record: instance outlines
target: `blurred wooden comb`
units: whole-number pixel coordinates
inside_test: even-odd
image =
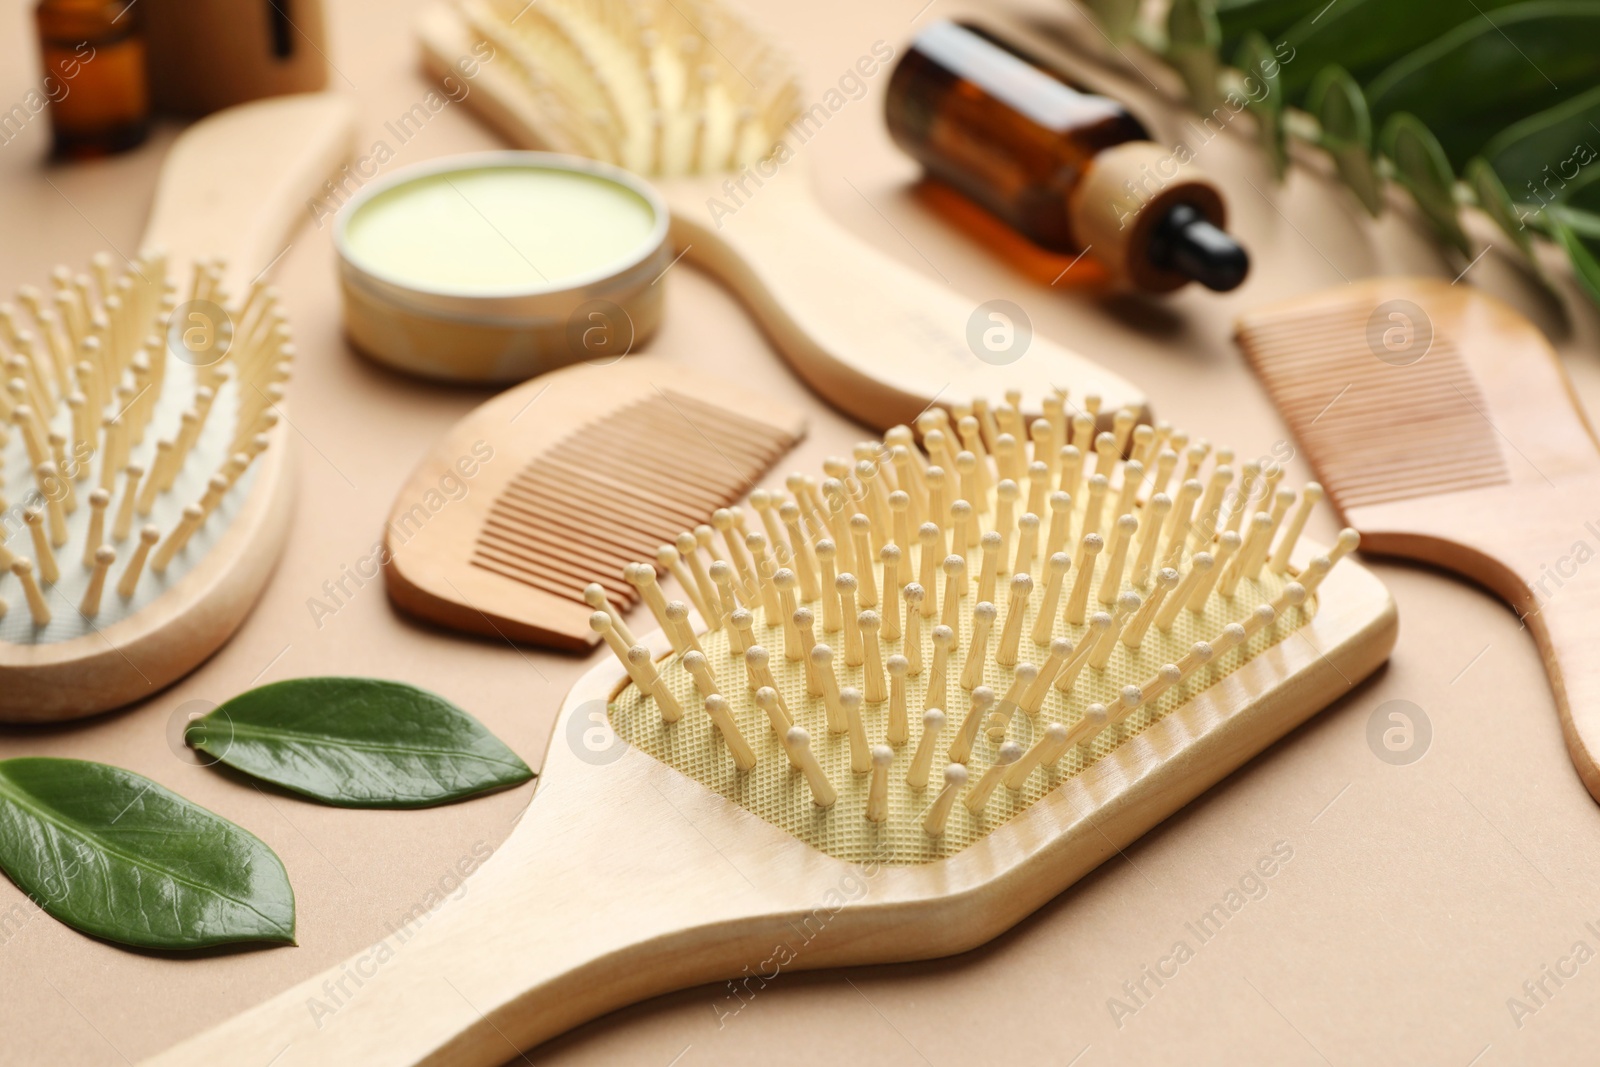
[[[1600,446],[1547,339],[1516,311],[1479,291],[1430,278],[1376,278],[1271,306],[1239,319],[1236,337],[1314,465],[1330,497],[1367,550],[1417,559],[1469,577],[1509,601],[1533,633],[1546,664],[1571,758],[1590,793],[1600,800],[1600,664],[1591,647],[1600,617],[1600,569],[1583,565],[1600,547],[1600,529],[1588,508],[1600,493]]]
[[[715,512],[737,502],[805,433],[804,417],[782,404],[658,358],[634,357],[613,365],[583,364],[545,375],[498,395],[460,420],[413,473],[396,499],[385,533],[386,586],[394,603],[411,613],[451,628],[583,652],[599,641],[588,622],[597,605],[588,586],[597,582],[610,606],[625,611],[638,602],[638,589],[614,577],[634,558],[660,559],[682,529],[709,522]]]

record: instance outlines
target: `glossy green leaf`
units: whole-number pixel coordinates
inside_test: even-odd
[[[1428,128],[1413,115],[1401,113],[1392,117],[1385,127],[1382,138],[1385,153],[1394,164],[1396,178],[1409,192],[1441,237],[1465,254],[1470,254],[1471,247],[1459,221],[1459,205],[1455,196],[1455,177],[1443,150]]]
[[[1260,33],[1250,33],[1244,40],[1235,56],[1234,65],[1243,77],[1243,89],[1248,108],[1256,118],[1259,141],[1273,168],[1274,174],[1281,181],[1287,169],[1288,156],[1283,119],[1285,102],[1281,79],[1281,65],[1268,41]]]
[[[1221,102],[1222,96],[1219,86],[1221,36],[1216,17],[1209,0],[1174,0],[1167,18],[1168,40],[1167,60],[1182,76],[1192,105],[1202,113],[1213,112]]]
[[[266,844],[247,831],[133,772],[95,762],[26,756],[0,762],[0,867],[42,910],[79,931],[111,941],[144,948],[178,949],[257,941],[293,943],[295,926],[294,895],[281,861]]]
[[[1372,216],[1380,215],[1384,207],[1383,184],[1373,161],[1371,120],[1362,91],[1348,73],[1336,66],[1329,66],[1313,83],[1308,99],[1308,107],[1318,120],[1321,132],[1320,143],[1332,156],[1340,175]]]
[[[534,775],[524,762],[469,714],[439,696],[399,682],[368,678],[314,677],[279,681],[241,694],[188,726],[187,743],[237,770],[329,804],[348,807],[411,808],[435,805],[525,782]]]
[[[1381,125],[1402,112],[1416,116],[1432,132],[1453,167],[1461,167],[1503,129],[1529,115],[1543,111],[1594,87],[1596,41],[1600,41],[1600,0],[1539,0],[1504,8],[1460,25],[1396,62],[1365,87],[1374,120]]]
[[[1281,39],[1287,50],[1282,80],[1291,100],[1298,100],[1323,68],[1335,64],[1348,71],[1358,84],[1370,81],[1391,64],[1463,23],[1522,0],[1428,0],[1410,3],[1393,0],[1339,0],[1321,5],[1282,33]]]

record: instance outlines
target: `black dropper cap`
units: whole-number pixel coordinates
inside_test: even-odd
[[[1199,282],[1211,290],[1220,292],[1232,290],[1242,283],[1249,271],[1249,257],[1244,248],[1226,232],[1214,225],[1193,204],[1177,203],[1159,220],[1152,232],[1148,248],[1149,261],[1156,267],[1178,273]]]

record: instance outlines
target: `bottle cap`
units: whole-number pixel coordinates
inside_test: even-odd
[[[1176,150],[1148,141],[1132,141],[1113,146],[1096,155],[1079,185],[1071,192],[1068,207],[1077,242],[1106,267],[1114,285],[1150,292],[1170,292],[1196,279],[1220,291],[1241,283],[1249,263],[1243,249],[1225,232],[1226,209],[1218,189]]]

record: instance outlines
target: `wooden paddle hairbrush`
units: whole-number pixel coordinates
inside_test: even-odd
[[[1349,535],[1327,556],[1299,537],[1318,492],[1280,489],[1281,469],[1248,461],[1117,413],[1107,433],[1046,418],[1027,430],[1010,402],[967,450],[941,410],[921,420],[921,444],[868,442],[857,459],[828,461],[816,492],[768,493],[799,516],[767,542],[720,537],[694,553],[687,584],[669,595],[644,561],[628,569],[663,628],[636,640],[614,613],[597,611],[590,623],[617,653],[578,681],[559,713],[536,794],[510,838],[453,899],[401,944],[383,943],[155,1059],[158,1064],[492,1065],[614,1007],[781,958],[786,969],[928,958],[968,950],[1005,930],[1374,670],[1392,647],[1396,617],[1386,590],[1358,565],[1332,563],[1354,545]]]
[[[7,379],[1,397],[0,587],[15,601],[0,600],[0,721],[50,721],[91,715],[152,694],[194,668],[220,646],[243,620],[271,571],[289,523],[291,486],[278,410],[294,350],[285,314],[264,279],[311,196],[348,151],[354,110],[340,97],[313,94],[258,102],[213,115],[185,131],[169,149],[140,255],[120,265],[108,252],[96,256],[85,273],[58,266],[46,288],[25,287],[0,310],[0,347]]]
[[[680,563],[680,550],[712,536],[712,520],[748,531],[742,511],[729,510],[805,433],[804,418],[769,398],[663,360],[642,356],[613,363],[568,367],[507,390],[466,415],[436,444],[399,492],[385,528],[384,577],[391,601],[411,614],[458,630],[576,651],[587,650],[600,641],[588,618],[601,603],[626,611],[638,604],[638,588],[619,577],[625,563],[651,558],[662,577]]]
[[[1469,577],[1507,600],[1531,629],[1546,664],[1571,758],[1590,793],[1600,800],[1600,672],[1592,649],[1600,610],[1600,572],[1586,565],[1600,544],[1589,503],[1600,489],[1600,447],[1552,348],[1536,328],[1512,308],[1469,286],[1405,277],[1372,279],[1268,307],[1238,320],[1237,338],[1307,453],[1344,520],[1360,531],[1362,548],[1417,559]]]
[[[1017,388],[1035,413],[1053,385],[1104,397],[1109,411],[1145,405],[1140,392],[1119,376],[1001,316],[992,319],[979,306],[862,242],[819,209],[794,158],[845,101],[835,89],[826,104],[808,102],[788,62],[735,13],[714,0],[469,0],[426,10],[418,26],[425,64],[436,76],[457,79],[474,70],[467,103],[514,144],[593,156],[655,179],[672,212],[673,240],[687,257],[716,275],[741,298],[797,373],[832,405],[879,431],[910,420],[935,400],[948,406]],[[884,69],[893,49],[881,43],[862,63]]]

